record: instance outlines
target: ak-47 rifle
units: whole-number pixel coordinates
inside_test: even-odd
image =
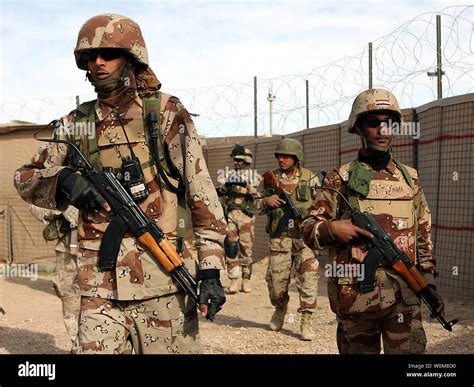
[[[300,223],[301,223],[303,218],[299,211],[294,205],[289,195],[279,186],[278,181],[275,175],[272,170],[267,170],[262,176],[264,180],[265,185],[271,187],[281,199],[285,201],[284,205],[284,215],[280,220],[277,226],[275,233],[280,235],[285,229],[288,225],[289,221],[292,219],[295,227],[299,227]]]
[[[182,259],[172,244],[166,238],[164,233],[153,220],[149,219],[131,197],[110,169],[105,168],[102,172],[97,171],[87,160],[76,146],[76,145],[68,141],[55,139],[38,139],[37,135],[42,129],[33,135],[39,141],[62,143],[66,144],[74,150],[79,158],[77,163],[83,177],[87,179],[89,183],[93,185],[111,207],[110,215],[112,219],[104,234],[100,247],[98,264],[99,270],[104,271],[112,270],[115,266],[121,243],[125,233],[129,232],[134,235],[141,244],[160,265],[165,270],[169,273],[172,278],[191,298],[199,307],[199,298],[197,292],[197,284],[186,268]],[[60,127],[60,122],[56,120],[52,122],[57,131]],[[206,318],[212,321],[214,317],[208,314]]]
[[[365,275],[362,281],[359,281],[358,288],[361,293],[367,293],[374,289],[376,271],[383,259],[387,260],[391,267],[406,283],[410,288],[427,306],[431,313],[431,318],[436,317],[443,327],[448,331],[452,331],[452,326],[458,322],[458,318],[447,322],[437,311],[441,297],[434,288],[429,285],[416,267],[415,263],[407,256],[402,252],[376,220],[373,215],[366,211],[362,212],[352,206],[346,198],[337,190],[333,188],[323,186],[324,179],[320,186],[314,186],[313,188],[333,191],[340,196],[348,207],[352,223],[372,234],[373,238],[370,239],[363,237],[367,254],[363,262]],[[323,178],[327,173],[322,172]]]

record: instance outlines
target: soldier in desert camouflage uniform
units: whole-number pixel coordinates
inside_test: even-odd
[[[261,177],[256,171],[251,169],[252,155],[251,150],[236,144],[230,156],[234,161],[234,168],[227,173],[221,173],[218,177],[218,194],[224,196],[224,205],[228,226],[226,245],[226,260],[228,277],[231,281],[228,291],[231,295],[238,292],[239,280],[242,276],[241,292],[251,293],[250,282],[252,270],[252,250],[254,242],[255,211],[254,200],[259,196],[257,189],[261,181]]]
[[[74,53],[77,66],[85,71],[98,96],[97,100],[84,103],[62,119],[57,136],[75,141],[93,166],[112,168],[125,185],[127,177],[120,175],[123,159],[134,151],[143,172],[143,183],[139,188],[146,196],[137,201],[144,213],[162,229],[169,240],[180,248],[186,268],[195,276],[199,269],[201,314],[214,314],[226,300],[219,278],[219,271],[225,267],[223,245],[226,234],[226,222],[204,159],[200,142],[190,115],[176,97],[159,92],[161,85],[148,64],[147,50],[139,26],[130,18],[114,14],[102,14],[89,19],[81,28]],[[200,340],[196,305],[172,280],[168,273],[127,233],[122,240],[115,269],[100,273],[97,266],[98,252],[104,233],[110,221],[108,204],[88,182],[72,169],[74,155],[65,144],[52,143],[48,148],[38,153],[30,163],[18,169],[15,174],[15,185],[23,199],[40,207],[64,210],[70,203],[80,209],[82,217],[79,223],[78,285],[81,290],[81,315],[75,353],[200,353],[202,349]],[[198,260],[191,255],[186,245],[180,243],[179,235],[186,223],[182,215],[183,199],[190,209]],[[159,122],[159,158],[151,156],[145,120],[153,110]],[[92,125],[95,131],[92,136],[77,132]]]
[[[430,212],[416,170],[394,160],[390,151],[393,137],[388,128],[401,123],[402,117],[395,95],[383,89],[370,89],[358,95],[354,102],[349,120],[349,133],[356,133],[361,137],[363,145],[356,160],[338,167],[325,178],[325,185],[336,189],[346,196],[351,204],[361,210],[370,212],[404,253],[420,267],[422,273],[431,286],[435,286],[433,280],[437,272],[432,252]],[[357,276],[331,275],[328,281],[328,294],[331,306],[338,319],[337,339],[340,354],[352,354],[356,353],[379,354],[381,349],[380,336],[382,339],[385,353],[423,353],[427,342],[421,319],[420,301],[400,277],[383,262],[376,272],[376,288],[366,294],[358,291]],[[352,224],[348,210],[336,193],[330,191],[318,190],[315,200],[307,212],[308,216],[303,223],[303,237],[308,246],[316,249],[329,248],[330,259],[341,265],[357,265],[364,260],[365,254],[357,237],[361,235],[370,236],[366,231]],[[440,310],[444,304],[440,301]]]
[[[72,343],[74,343],[77,336],[81,298],[79,289],[75,281],[77,273],[77,262],[76,258],[77,250],[77,228],[79,213],[77,209],[70,205],[64,212],[46,209],[31,205],[30,211],[34,217],[42,222],[47,223],[43,231],[43,236],[46,241],[57,241],[55,248],[56,256],[56,275],[53,283],[56,294],[61,299],[64,323],[67,331]]]
[[[289,299],[288,289],[290,282],[291,267],[294,263],[296,274],[296,284],[299,294],[300,306],[297,312],[301,312],[301,340],[312,340],[315,336],[312,326],[312,320],[317,304],[317,294],[319,274],[319,263],[314,252],[306,246],[301,238],[300,227],[291,220],[283,231],[278,233],[277,227],[285,211],[281,207],[284,202],[275,192],[272,188],[264,184],[261,193],[264,198],[256,199],[256,207],[259,214],[267,213],[268,221],[266,230],[270,237],[270,253],[266,279],[268,285],[270,300],[275,309],[270,324],[270,330],[280,331],[283,326]],[[279,165],[279,169],[273,171],[278,181],[279,187],[285,191],[298,209],[303,216],[311,203],[312,193],[310,186],[318,184],[318,179],[312,172],[300,165],[303,161],[303,151],[301,143],[295,139],[287,138],[278,143],[275,152]]]

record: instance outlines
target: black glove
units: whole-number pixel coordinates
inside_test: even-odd
[[[215,314],[219,312],[222,306],[226,301],[226,299],[222,285],[219,278],[220,274],[218,269],[209,269],[205,270],[199,270],[199,277],[201,281],[200,285],[199,300],[199,304],[208,304],[208,312],[206,318],[212,320]]]
[[[218,197],[221,197],[225,195],[225,189],[224,191],[221,187],[217,187],[216,190]]]
[[[90,212],[94,210],[100,210],[104,208],[106,201],[100,193],[83,177],[69,169],[65,169],[58,175],[58,186],[56,195],[59,203],[66,200],[75,207],[84,212]]]
[[[444,318],[444,309],[445,307],[444,302],[442,298],[436,290],[436,286],[432,284],[429,284],[428,287],[430,293],[431,293],[432,297],[436,302],[437,303],[436,307],[436,311],[429,316],[433,318],[437,316],[440,316]]]

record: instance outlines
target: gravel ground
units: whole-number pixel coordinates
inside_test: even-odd
[[[267,263],[265,259],[255,264],[252,284],[253,292],[249,294],[241,293],[227,296],[227,302],[212,324],[201,318],[201,331],[205,353],[216,354],[337,354],[337,348],[335,339],[336,323],[334,315],[329,309],[324,278],[320,280],[317,314],[314,320],[316,339],[311,342],[299,341],[299,331],[298,296],[293,282],[291,286],[289,310],[283,330],[276,334],[267,327],[274,309],[269,302],[264,276]],[[41,276],[36,282],[25,278],[0,278],[0,304],[6,311],[5,315],[0,314],[0,354],[66,354],[69,350],[69,342],[62,320],[60,300],[56,297],[52,287],[51,276]],[[424,323],[428,339],[427,353],[474,354],[474,302],[462,302],[446,298],[446,313],[449,318],[457,317],[460,321],[451,333],[444,330],[436,320],[429,320]],[[224,277],[223,286],[228,285],[228,280]],[[428,312],[425,308],[423,316],[428,316]]]

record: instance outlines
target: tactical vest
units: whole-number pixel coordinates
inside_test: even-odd
[[[166,123],[161,124],[162,109],[166,104],[170,96],[168,95],[163,96],[161,92],[157,92],[154,96],[143,98],[143,121],[146,125],[147,116],[150,111],[155,111],[156,116],[160,123],[158,133],[158,144],[159,162],[173,188],[178,188],[178,184],[179,180],[177,176],[178,172],[172,164],[168,152],[164,143],[164,127]],[[95,169],[99,171],[102,170],[102,164],[100,160],[99,147],[97,140],[97,135],[91,137],[77,134],[74,138],[76,145]],[[178,196],[177,217],[178,220],[177,225],[178,250],[181,250],[181,245],[184,238],[186,227],[186,219],[187,215],[185,193],[181,192]],[[83,103],[77,107],[76,112],[75,124],[79,123],[89,125],[96,122],[96,114],[95,110],[96,100],[92,100]],[[155,161],[150,151],[147,157],[141,157],[137,155],[141,161],[141,167],[143,171],[152,165],[156,165]],[[150,142],[147,129],[143,126],[142,130],[147,143]],[[113,172],[120,179],[122,178],[120,168],[112,168]],[[184,134],[180,132],[182,148],[184,146]],[[165,184],[164,188],[170,190]]]
[[[255,214],[254,197],[249,193],[247,188],[240,186],[236,184],[230,184],[227,188],[224,201],[225,211],[228,213],[233,210],[240,210],[250,217],[253,217]]]
[[[416,238],[417,226],[414,202],[415,189],[413,178],[407,168],[402,164],[392,159],[393,162],[401,172],[399,180],[377,180],[372,178],[376,173],[365,168],[357,161],[341,166],[340,171],[341,175],[347,182],[347,197],[350,204],[362,211],[367,211],[374,215],[386,232],[393,238],[400,234],[399,241],[402,245],[415,246],[404,251],[414,263],[416,259],[417,242]],[[351,255],[353,259],[362,261],[366,253],[359,248],[352,246]],[[358,169],[367,171],[362,173],[357,173]],[[365,178],[356,178],[365,174]],[[410,230],[405,234],[404,230]]]
[[[399,248],[415,263],[417,252],[417,227],[415,201],[417,192],[413,179],[417,179],[416,171],[392,160],[397,167],[395,174],[384,175],[384,171],[376,172],[370,170],[357,161],[343,165],[337,170],[345,184],[347,198],[351,205],[361,211],[370,212]],[[409,305],[419,304],[419,299],[408,286],[403,279],[391,270],[376,270],[376,286],[373,291],[366,293],[358,292],[356,278],[351,276],[335,278],[328,282],[328,295],[332,310],[339,315],[346,316],[353,315],[370,314],[376,318],[381,316],[396,303],[398,291],[400,292],[404,302]],[[343,250],[337,251],[334,247],[330,248],[330,258],[334,257],[338,264],[363,262],[366,257],[366,252],[360,245],[350,243],[350,256]],[[349,213],[343,213],[342,218],[348,217]],[[381,268],[385,267],[386,262],[382,261]]]
[[[297,187],[290,196],[290,198],[295,206],[303,217],[305,216],[307,210],[310,206],[312,202],[311,194],[310,181],[313,176],[310,170],[304,168],[300,168],[300,175]],[[284,237],[288,237],[297,239],[301,239],[301,232],[299,227],[287,227],[283,233],[277,235],[276,231],[278,224],[284,214],[284,205],[277,208],[271,208],[267,210],[268,221],[267,222],[266,231],[271,238]],[[276,194],[275,190],[271,187],[265,186],[265,195],[270,196]],[[274,173],[278,181],[280,180],[281,172],[278,168]]]

